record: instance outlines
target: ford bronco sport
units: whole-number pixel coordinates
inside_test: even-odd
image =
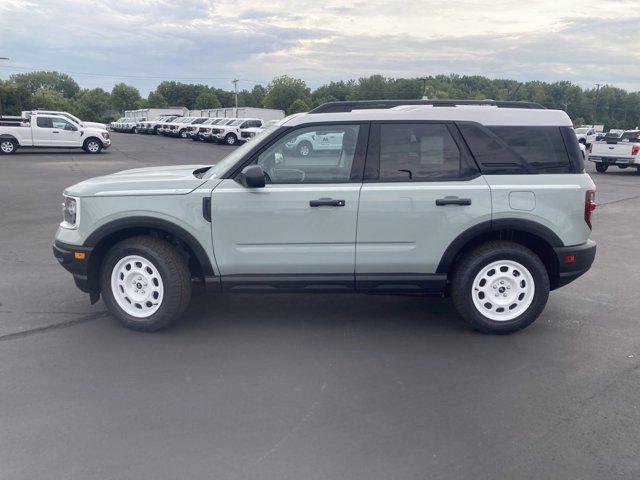
[[[159,330],[180,316],[188,305],[194,280],[221,291],[353,292],[449,295],[461,317],[483,333],[510,333],[528,326],[543,312],[549,293],[587,272],[594,259],[596,247],[590,238],[595,189],[593,181],[584,171],[583,159],[567,114],[529,103],[449,100],[341,102],[325,104],[308,113],[289,116],[214,165],[159,167],[130,170],[84,181],[65,190],[63,216],[53,248],[56,259],[74,276],[75,282],[95,303],[101,294],[110,312],[129,328],[145,331]],[[298,138],[330,138],[331,148],[314,148],[301,152]]]

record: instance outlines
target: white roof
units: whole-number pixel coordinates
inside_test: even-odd
[[[283,121],[282,125],[293,126],[319,122],[358,121],[382,121],[386,120],[401,121],[471,121],[490,126],[507,126],[511,125],[526,126],[555,126],[572,127],[572,122],[566,112],[559,110],[516,108],[500,108],[495,106],[475,105],[448,107],[425,105],[408,105],[385,109],[371,109],[353,110],[349,112],[325,113],[312,113],[300,114],[289,117]]]

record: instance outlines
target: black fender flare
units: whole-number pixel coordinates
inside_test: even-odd
[[[174,236],[184,242],[194,254],[202,269],[204,277],[214,276],[214,271],[206,251],[199,241],[191,234],[183,228],[168,221],[154,217],[138,216],[134,216],[112,221],[103,225],[90,234],[85,241],[83,246],[88,247],[95,247],[105,238],[117,232],[135,228],[150,229],[154,229],[166,232]]]
[[[497,219],[483,222],[473,226],[463,232],[454,239],[445,251],[437,267],[436,273],[444,274],[448,273],[456,256],[460,253],[464,246],[478,236],[493,232],[504,231],[519,231],[528,233],[537,236],[554,248],[565,246],[557,234],[547,227],[535,221],[523,219]]]

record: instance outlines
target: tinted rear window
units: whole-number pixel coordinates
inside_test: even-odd
[[[500,126],[484,127],[473,124],[460,124],[459,126],[473,154],[482,167],[484,173],[491,173],[495,174],[536,172],[541,173],[569,173],[573,170],[561,131],[560,127],[540,127]]]

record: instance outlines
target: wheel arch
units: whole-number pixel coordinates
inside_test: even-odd
[[[113,245],[127,238],[140,235],[148,235],[166,239],[175,246],[182,250],[187,257],[188,265],[193,277],[203,278],[215,276],[213,268],[205,249],[195,237],[183,228],[166,220],[152,217],[136,216],[109,222],[95,230],[86,240],[82,246],[93,248],[89,261],[88,272],[90,287],[95,292],[99,291],[99,278],[100,270],[104,256]]]
[[[481,244],[491,240],[508,240],[522,245],[532,250],[542,261],[548,272],[552,290],[558,286],[559,267],[554,248],[565,246],[561,239],[551,229],[537,222],[521,219],[501,219],[484,222],[472,227],[457,236],[445,251],[435,273],[450,275],[452,268],[461,256],[467,251]]]
[[[104,146],[103,140],[98,137],[94,135],[91,135],[86,138],[83,143],[83,146],[86,147],[86,145],[90,140],[94,140],[93,139],[98,141],[103,148]]]

